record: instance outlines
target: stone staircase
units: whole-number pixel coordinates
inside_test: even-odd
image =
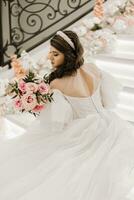
[[[110,53],[105,53],[93,56],[94,60],[94,61],[98,67],[110,73],[117,78],[121,82],[124,87],[119,97],[119,102],[116,109],[116,113],[126,120],[133,122],[134,122],[134,39],[133,35],[120,35],[122,34],[118,35],[114,50]]]

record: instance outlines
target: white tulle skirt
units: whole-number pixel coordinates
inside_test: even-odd
[[[0,140],[0,200],[121,200],[134,199],[132,192],[134,185],[134,129],[132,125],[122,120],[117,116],[114,113],[105,111],[106,112],[101,113],[102,117],[97,114],[88,115],[85,119],[79,119],[75,120],[61,132],[52,133],[48,130],[43,130],[39,129],[35,131],[34,127],[23,135],[10,140]]]

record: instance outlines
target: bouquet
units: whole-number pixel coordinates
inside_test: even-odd
[[[44,109],[45,108],[45,104],[52,101],[53,99],[53,93],[50,92],[50,89],[48,83],[47,85],[48,80],[46,76],[43,77],[45,78],[41,78],[37,77],[34,72],[30,71],[29,71],[26,76],[18,80],[15,80],[9,83],[7,90],[8,95],[11,95],[13,100],[13,106],[19,111],[24,112],[28,112],[34,114],[35,116],[40,113],[40,111]]]

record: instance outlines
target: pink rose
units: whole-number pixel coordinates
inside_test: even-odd
[[[134,26],[134,19],[128,19],[128,25],[130,26]]]
[[[32,94],[32,95],[27,93],[23,95],[22,98],[22,102],[23,108],[27,111],[31,111],[34,107],[35,109],[35,107],[37,104],[36,95]]]
[[[34,109],[31,111],[35,112],[39,112],[43,110],[44,109],[44,105],[36,105]]]
[[[29,92],[36,93],[38,89],[38,85],[35,83],[30,82],[26,83],[26,90]]]
[[[18,97],[17,96],[14,100],[14,104],[16,109],[21,110],[22,110],[23,106],[22,105],[22,100]]]
[[[47,94],[49,91],[49,89],[47,85],[43,82],[42,82],[38,85],[38,89],[41,94]]]
[[[26,83],[22,80],[20,80],[18,84],[18,87],[21,92],[24,93],[26,92]]]

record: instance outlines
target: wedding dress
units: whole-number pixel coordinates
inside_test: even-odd
[[[94,90],[92,94],[88,96],[83,92],[83,96],[78,97],[66,94],[57,89],[53,89],[54,95],[53,94],[54,102],[47,105],[47,107],[28,129],[25,134],[12,139],[6,139],[1,137],[0,142],[0,200],[123,200],[134,199],[133,191],[134,183],[134,129],[131,124],[123,120],[110,109],[116,104],[118,94],[121,88],[117,81],[107,73],[100,71],[91,65],[87,65],[83,70],[92,77],[94,81]],[[72,90],[75,84],[74,77],[65,91]],[[82,89],[84,83],[77,82],[76,93]],[[86,86],[84,86],[83,91],[86,91]],[[76,77],[81,81],[80,76]]]

